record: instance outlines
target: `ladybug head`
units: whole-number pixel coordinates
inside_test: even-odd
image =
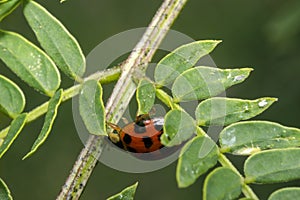
[[[114,124],[108,122],[107,124],[113,129],[112,132],[109,133],[108,136],[110,140],[114,143],[115,143],[115,144],[120,142],[120,136],[121,128],[118,126]]]

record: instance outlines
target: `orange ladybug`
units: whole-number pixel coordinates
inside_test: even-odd
[[[137,116],[135,121],[126,125],[122,129],[117,125],[110,123],[107,124],[114,130],[107,135],[110,141],[120,148],[130,152],[137,153],[148,153],[153,152],[162,148],[163,146],[160,141],[160,138],[163,132],[164,119],[159,117],[151,119],[148,114],[146,114]]]

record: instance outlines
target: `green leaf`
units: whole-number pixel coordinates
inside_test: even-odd
[[[138,183],[137,181],[135,184],[126,188],[119,193],[115,195],[108,198],[107,200],[133,200],[134,198],[134,197]]]
[[[249,75],[252,70],[251,68],[231,69],[220,69],[212,67],[199,66],[185,71],[179,76],[176,79],[172,87],[172,92],[175,102],[189,101],[196,100],[200,100],[215,96],[223,92],[228,88],[236,84],[243,82]]]
[[[173,82],[176,78],[179,75],[186,70],[194,66],[200,58],[210,53],[221,41],[215,40],[201,40],[203,41],[198,41],[181,46],[170,53],[161,60],[157,65],[155,69],[155,75],[154,73],[155,82],[160,85],[167,85]]]
[[[35,153],[40,146],[45,142],[51,130],[55,119],[57,115],[57,111],[62,99],[63,90],[61,88],[60,90],[56,92],[54,96],[50,99],[48,106],[47,112],[46,114],[44,123],[41,131],[38,137],[35,141],[31,149],[23,158],[23,160],[29,157],[34,153]]]
[[[3,180],[0,178],[0,199],[3,200],[13,200],[13,199],[9,190],[9,189]]]
[[[0,111],[2,111],[7,114],[11,117],[14,118],[20,113],[24,110],[25,102],[25,98],[23,93],[21,89],[13,82],[7,78],[1,75],[0,76]]]
[[[155,100],[155,95],[156,91],[154,86],[150,81],[146,79],[142,79],[139,83],[138,87],[137,88],[136,97],[138,104],[138,114],[136,115],[147,114],[151,110],[154,104]]]
[[[163,129],[163,133],[160,139],[161,139],[162,144],[169,147],[180,144],[184,141],[190,138],[196,131],[196,124],[194,120],[189,114],[184,111],[180,110],[172,110],[167,113],[165,117],[165,121]]]
[[[290,148],[288,149],[280,149],[268,150],[251,155],[245,162],[244,170],[246,178],[246,183],[274,183],[285,182],[298,179],[300,178],[300,159],[296,159],[300,157],[300,149],[296,148]]]
[[[52,60],[42,51],[37,47],[33,44],[20,35],[12,32],[4,31],[0,30],[0,57],[7,66],[23,80],[29,85],[41,92],[49,96],[53,96],[53,95],[58,88],[60,84],[60,74]]]
[[[21,1],[19,0],[7,0],[5,1],[1,1],[0,4],[0,22],[7,16],[17,8]]]
[[[27,1],[24,7],[24,14],[29,24],[35,33],[39,42],[43,48],[63,72],[72,78],[76,80],[80,80],[80,77],[84,74],[85,70],[85,58],[79,45],[76,40],[61,23],[44,8],[36,2],[29,0],[31,1]]]
[[[241,177],[231,170],[231,169],[223,167],[219,167],[210,173],[206,178],[204,183],[203,194],[203,199],[206,200],[230,200],[235,199],[239,197],[242,191],[242,182]]]
[[[229,152],[234,154],[243,155],[248,155],[262,150],[275,148],[279,148],[300,147],[300,129],[282,126],[282,125],[276,123],[265,121],[247,121],[233,124],[229,126],[222,130],[220,134],[220,143],[222,152]]]
[[[100,84],[95,80],[90,80],[86,82],[83,85],[80,96],[79,97],[79,106],[80,114],[83,120],[86,127],[91,134],[100,135],[106,135],[105,120],[105,110],[102,99],[102,88]]]
[[[212,167],[216,165],[218,158],[219,152],[217,147],[214,141],[207,137],[203,136],[197,136],[185,144],[181,151],[181,154],[178,161],[176,173],[176,177],[179,188],[187,187],[194,183],[197,179],[197,178],[203,174]]]
[[[25,113],[21,114],[17,117],[17,118],[13,120],[11,124],[8,132],[1,146],[0,147],[0,159],[4,154],[9,148],[17,137],[23,128],[25,124],[27,116],[27,114]]]
[[[256,116],[260,114],[271,106],[278,99],[267,97],[261,98],[254,100],[247,100],[231,98],[215,97],[202,101],[198,106],[195,113],[198,126],[221,125],[227,125],[238,121],[245,120],[249,119]]]
[[[299,199],[300,193],[300,188],[298,187],[286,187],[288,188],[283,188],[276,191],[272,193],[268,199],[269,200],[283,200],[287,199],[285,200]]]

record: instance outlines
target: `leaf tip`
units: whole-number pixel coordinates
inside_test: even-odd
[[[24,157],[23,155],[22,161],[23,161],[28,158],[32,155],[32,151],[28,152]]]

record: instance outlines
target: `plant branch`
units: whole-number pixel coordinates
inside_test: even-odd
[[[84,79],[85,81],[88,80],[93,79],[98,80],[101,84],[111,82],[117,80],[120,75],[121,70],[120,67],[115,67],[113,68],[107,69],[103,71],[97,72]],[[47,112],[48,105],[48,101],[44,103],[35,108],[29,112],[28,113],[27,117],[26,122],[27,123],[31,122],[38,118]],[[77,84],[73,86],[65,90],[64,90],[63,94],[62,101],[66,101],[79,94],[80,88],[81,88],[81,84]],[[5,138],[7,134],[10,127],[9,125],[8,127],[7,127],[0,131],[0,138]]]
[[[128,58],[121,66],[122,72],[120,77],[106,105],[106,120],[112,122],[116,122],[120,119],[133,95],[136,89],[136,86],[132,79],[135,72],[140,71],[145,72],[147,65],[151,60],[158,47],[168,31],[187,1],[188,0],[165,0],[153,18],[145,33]],[[77,199],[79,198],[96,163],[101,154],[103,146],[103,137],[91,135],[87,141],[85,147],[81,152],[75,163],[71,172],[57,198],[58,200],[69,199]]]

